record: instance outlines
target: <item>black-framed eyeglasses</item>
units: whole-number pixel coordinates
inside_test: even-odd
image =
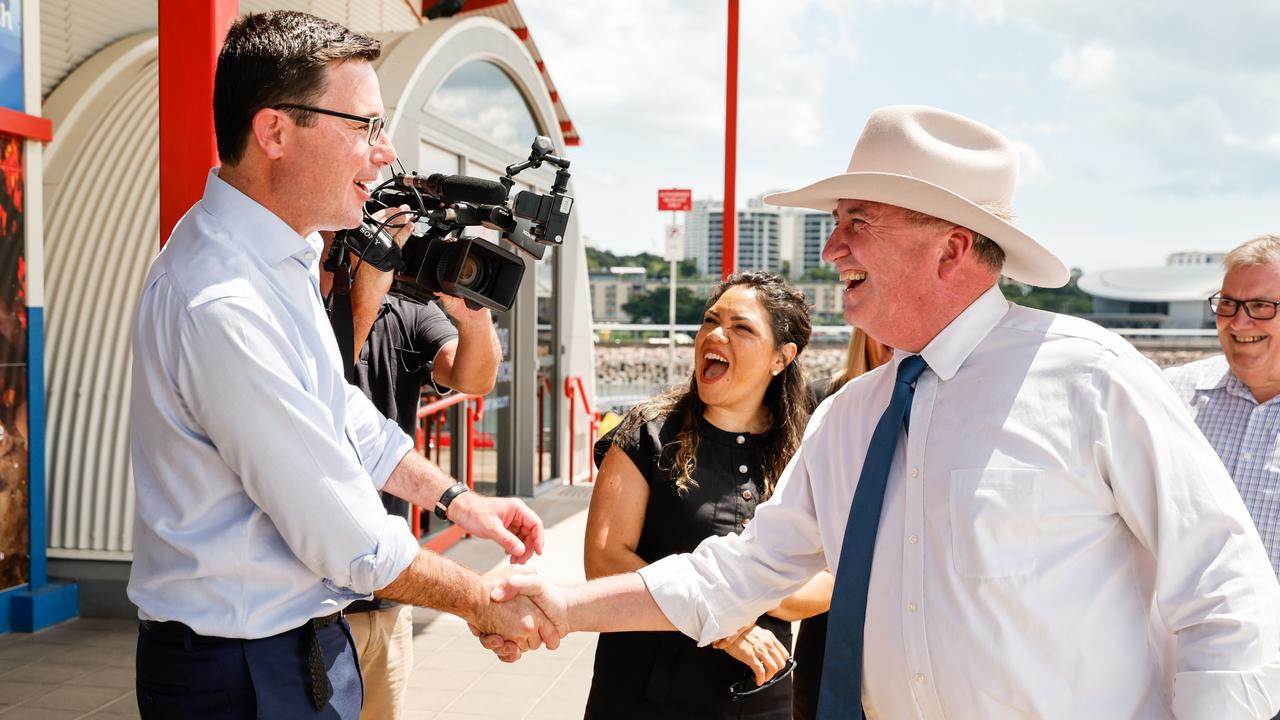
[[[1280,302],[1262,299],[1240,300],[1224,296],[1220,292],[1208,298],[1209,307],[1214,314],[1223,317],[1234,317],[1242,306],[1247,316],[1255,320],[1266,320],[1275,318]]]
[[[755,685],[754,675],[732,684],[729,688],[730,699],[735,700],[756,694],[773,686],[792,673],[796,667],[796,662],[794,658],[788,658],[786,664],[771,678],[761,685]]]
[[[377,142],[386,123],[386,119],[380,116],[376,117],[364,116],[312,106],[292,103],[282,103],[272,106],[272,109],[279,110],[289,109],[321,114],[364,123],[367,127],[367,143],[372,146]]]

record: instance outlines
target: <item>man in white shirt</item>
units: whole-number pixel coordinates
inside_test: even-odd
[[[358,718],[362,688],[343,608],[353,600],[375,596],[455,613],[480,627],[512,637],[521,648],[558,644],[559,637],[532,603],[509,608],[491,602],[489,581],[420,547],[403,518],[388,515],[377,493],[383,489],[424,507],[435,507],[472,534],[497,541],[518,564],[543,548],[542,522],[519,499],[480,498],[412,450],[412,440],[344,379],[342,360],[318,291],[319,231],[358,226],[371,184],[396,155],[383,131],[383,103],[371,61],[379,55],[378,42],[302,12],[273,12],[239,18],[229,29],[215,72],[214,111],[221,166],[210,173],[203,197],[179,223],[146,279],[135,326],[131,419],[137,518],[129,595],[141,611],[136,690],[142,718],[321,717]]]
[[[833,210],[837,224],[823,253],[845,282],[846,319],[896,350],[894,361],[850,383],[817,410],[774,495],[740,536],[707,540],[693,554],[669,557],[638,572],[562,589],[529,575],[505,580],[499,595],[532,595],[562,631],[678,629],[706,644],[733,631],[828,566],[837,570],[833,606],[865,612],[865,622],[831,623],[819,717],[952,720],[1004,718],[1269,718],[1280,703],[1280,592],[1255,529],[1226,472],[1154,366],[1122,339],[1085,321],[1010,305],[996,284],[1000,274],[1031,285],[1060,286],[1069,276],[1059,259],[1009,222],[1018,155],[1010,140],[977,122],[929,107],[899,106],[878,109],[869,119],[846,173],[767,200],[775,204]],[[882,492],[867,523],[847,524],[852,509],[859,516],[879,465]],[[481,641],[505,658],[518,656],[517,648],[489,635]],[[846,530],[867,530],[872,540],[846,545]],[[869,565],[861,590],[853,582],[858,557]],[[831,663],[832,653],[851,650],[854,662]]]

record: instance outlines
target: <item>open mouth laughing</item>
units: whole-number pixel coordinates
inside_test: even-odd
[[[702,359],[702,368],[700,376],[704,383],[712,383],[722,378],[729,368],[730,364],[729,360],[725,356],[713,351],[708,351],[703,354]]]
[[[854,289],[864,281],[867,277],[866,271],[852,270],[847,270],[840,273],[839,279],[846,284],[846,291]]]

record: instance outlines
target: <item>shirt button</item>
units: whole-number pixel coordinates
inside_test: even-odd
[[[740,473],[745,474],[748,472],[748,467],[744,464],[745,465],[740,465],[738,469]]]
[[[752,494],[750,490],[744,490],[741,494],[743,499],[748,501],[752,499]]]
[[[918,535],[912,533],[908,538],[908,542],[911,544],[918,544]]]
[[[926,679],[925,675],[922,673],[917,673],[914,678],[915,682],[920,685],[922,685],[925,683]]]
[[[908,603],[907,608],[909,612],[914,613],[918,611],[918,605],[913,602],[912,603]]]
[[[1252,456],[1252,453],[1248,452],[1243,452],[1241,456],[1243,460],[1250,460]]]
[[[744,444],[746,439],[744,435],[738,435],[736,439],[737,443],[740,444]]]
[[[919,476],[919,472],[918,468],[912,468],[910,472],[911,478],[915,478]]]

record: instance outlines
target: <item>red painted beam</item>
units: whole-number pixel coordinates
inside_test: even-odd
[[[462,11],[460,12],[470,12],[498,5],[506,4],[509,0],[465,0]],[[424,1],[424,9],[431,4],[431,0]]]
[[[0,108],[0,132],[47,143],[52,140],[53,132],[51,121],[45,118],[31,115],[6,108]]]
[[[212,109],[212,95],[217,56],[230,23],[239,13],[238,0],[184,0],[158,3],[159,57],[160,238],[162,245],[180,218],[202,195],[208,170],[218,164]]]
[[[722,278],[726,278],[736,270],[736,146],[738,71],[738,41],[739,7],[738,0],[728,0],[728,39],[726,93],[725,164],[725,180],[722,231]]]

